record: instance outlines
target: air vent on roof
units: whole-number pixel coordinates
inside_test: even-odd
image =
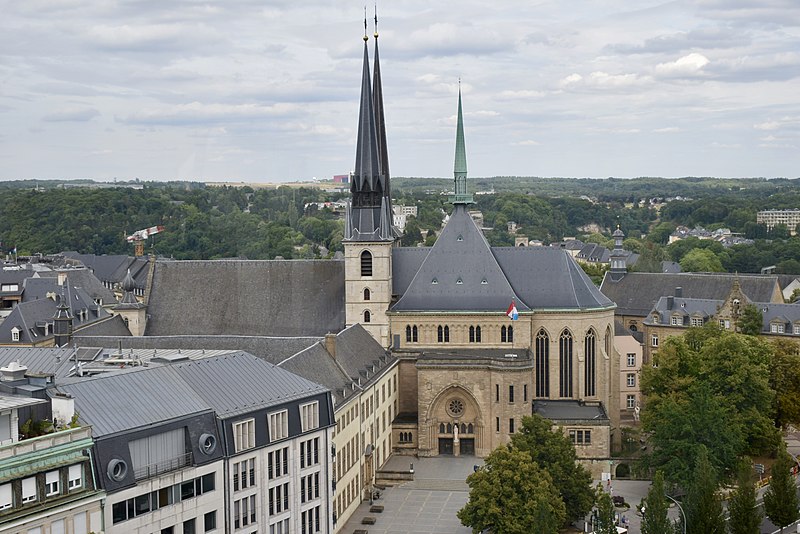
[[[462,285],[463,283],[462,279],[460,278],[458,278],[456,282],[457,285]]]
[[[437,285],[438,283],[438,282],[437,278],[433,278],[431,283],[434,285]]]
[[[482,278],[481,284],[483,285],[487,285],[488,283],[487,279],[485,277],[483,280]]]
[[[463,238],[460,234],[457,238],[458,243],[463,241]]]

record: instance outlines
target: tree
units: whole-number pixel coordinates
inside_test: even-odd
[[[697,248],[686,253],[680,261],[681,268],[685,272],[724,272],[724,269],[718,256],[710,250]]]
[[[672,523],[668,518],[667,513],[669,504],[665,495],[664,479],[663,472],[659,470],[656,473],[646,498],[642,501],[643,514],[641,528],[641,534],[662,534],[671,532],[673,527]]]
[[[776,427],[782,428],[788,424],[800,425],[800,357],[797,353],[797,346],[794,342],[786,340],[776,340],[772,342],[773,351],[770,363],[770,386],[776,393],[774,404],[774,414]]]
[[[749,459],[740,461],[737,476],[737,487],[732,493],[728,503],[729,519],[729,534],[759,534],[762,516],[756,501],[756,490],[752,478],[752,468]]]
[[[466,479],[470,489],[469,502],[456,514],[463,524],[477,533],[490,528],[493,534],[556,534],[565,521],[566,513],[563,502],[548,473],[532,460],[527,452],[501,445],[487,456],[484,466]]]
[[[763,321],[763,317],[762,313],[755,304],[749,304],[743,308],[741,317],[738,321],[738,326],[741,333],[748,335],[758,335],[762,331]]]
[[[781,530],[798,519],[798,504],[797,491],[791,471],[795,463],[786,450],[784,445],[771,469],[771,479],[769,487],[764,495],[764,506],[765,514],[775,525],[779,526]]]
[[[598,534],[616,534],[615,512],[613,502],[610,494],[605,492],[599,483],[596,490],[597,510],[597,521],[595,525],[595,532]]]
[[[717,494],[718,484],[717,474],[710,462],[705,446],[700,446],[693,472],[693,480],[688,489],[687,495],[683,502],[686,519],[686,534],[725,534],[725,521],[723,513],[722,501]]]
[[[595,499],[591,476],[585,468],[578,464],[574,446],[569,439],[560,429],[554,430],[550,421],[539,415],[535,415],[523,417],[521,426],[518,431],[512,435],[511,444],[514,448],[528,453],[535,462],[548,472],[564,503],[568,520],[575,520],[586,516],[593,507]]]

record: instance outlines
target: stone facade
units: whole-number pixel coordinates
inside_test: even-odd
[[[345,242],[345,297],[346,327],[359,323],[384,347],[389,346],[389,324],[387,316],[392,294],[392,279],[391,242]]]

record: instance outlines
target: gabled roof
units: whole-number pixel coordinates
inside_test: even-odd
[[[168,420],[211,411],[210,406],[182,378],[178,370],[169,366],[153,368],[143,368],[139,371],[90,378],[76,379],[75,383],[60,385],[56,390],[71,394],[75,399],[75,409],[80,415],[80,421],[91,425],[95,438],[159,424]]]
[[[352,380],[357,380],[361,377],[362,383],[367,383],[389,363],[395,359],[360,325],[356,324],[336,334],[336,353],[335,357],[337,362]]]
[[[768,302],[772,300],[777,284],[777,276],[748,275],[723,273],[645,273],[632,272],[624,275],[620,280],[616,281],[606,274],[604,278],[600,290],[617,304],[617,314],[644,317],[651,311],[660,297],[674,295],[676,287],[681,287],[683,296],[689,298],[724,300],[729,294],[735,278],[739,277],[742,290],[752,301]]]
[[[344,262],[335,260],[225,260],[183,261],[157,260],[148,311],[151,316],[146,329],[146,336],[181,335],[220,335],[313,336],[341,330],[345,323],[344,300]]]
[[[671,317],[674,315],[681,315],[681,326],[688,325],[688,319],[691,317],[701,317],[705,318],[714,316],[717,312],[718,308],[723,304],[724,300],[687,298],[669,296],[660,298],[649,315],[644,321],[645,324],[653,324],[652,318],[654,314],[658,314],[659,318],[659,325],[663,326],[667,326],[671,325]]]
[[[231,417],[263,408],[280,405],[301,398],[325,392],[327,388],[244,352],[199,359],[172,365],[182,380],[215,411],[220,418]]]
[[[482,233],[468,213],[465,204],[458,204],[434,245],[430,250],[406,290],[391,308],[395,311],[504,311],[515,298],[518,310],[528,309],[525,302],[517,296],[500,267]]]
[[[108,255],[80,254],[74,251],[66,251],[61,253],[63,257],[80,262],[92,271],[99,280],[113,284],[122,282],[129,268],[131,271],[137,288],[142,289],[146,288],[148,259],[144,257],[135,257],[123,255]]]
[[[28,368],[28,373],[33,374],[38,374],[59,375],[58,370],[74,355],[74,349],[70,348],[51,348],[29,347],[0,347],[0,367],[6,367],[12,362],[18,361]]]
[[[286,359],[280,363],[279,367],[295,374],[322,385],[331,390],[332,394],[337,406],[354,396],[350,389],[353,382],[337,364],[335,359],[331,356],[321,343],[316,343],[311,346]],[[348,391],[349,395],[343,395],[343,391]]]
[[[570,309],[592,309],[613,307],[614,303],[600,292],[576,261],[566,251],[551,247],[493,247],[492,251],[515,291],[524,302],[533,310]]]
[[[119,315],[114,315],[104,319],[91,323],[76,331],[73,337],[78,335],[83,336],[131,336],[130,330],[125,324],[123,318]]]
[[[114,293],[104,285],[93,272],[86,268],[75,268],[62,271],[66,276],[72,286],[81,288],[93,299],[101,299],[104,305],[110,305],[116,302],[116,297]],[[56,271],[46,271],[40,273],[40,278],[56,278],[60,272]]]

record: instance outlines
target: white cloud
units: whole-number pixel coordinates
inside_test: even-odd
[[[693,52],[680,58],[675,61],[657,64],[654,70],[657,75],[664,77],[691,77],[702,74],[703,68],[707,66],[710,62],[708,58],[701,54]]]
[[[678,127],[665,127],[661,128],[658,128],[653,130],[654,133],[676,133],[681,131],[682,130]]]
[[[98,110],[91,108],[66,108],[47,114],[42,117],[42,120],[46,122],[83,122],[88,121],[100,115]]]

